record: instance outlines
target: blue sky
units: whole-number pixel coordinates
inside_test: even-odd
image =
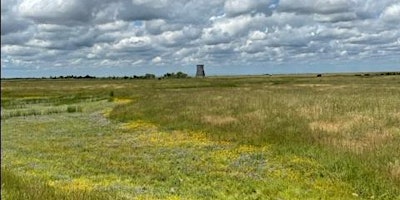
[[[400,71],[400,2],[396,0],[229,0],[196,1],[189,0],[114,0],[1,0],[1,77],[33,77],[71,75],[120,76],[141,75],[147,73],[159,75],[169,72],[181,71],[193,75],[196,69],[196,64],[205,64],[206,74],[213,75],[226,75],[280,73],[305,73],[379,71]]]

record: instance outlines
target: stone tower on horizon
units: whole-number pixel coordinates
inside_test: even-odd
[[[198,66],[197,64],[197,68],[196,77],[205,77],[204,65],[203,64],[199,64]]]

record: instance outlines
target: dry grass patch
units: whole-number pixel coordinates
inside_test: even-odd
[[[294,86],[303,87],[330,87],[333,85],[331,84],[294,84]]]
[[[244,114],[244,117],[249,120],[258,120],[265,119],[266,117],[266,113],[262,110],[258,110]]]
[[[315,106],[305,107],[300,107],[297,109],[297,113],[302,117],[306,118],[307,119],[317,119],[324,114],[324,109],[322,105],[313,105]],[[316,128],[319,126],[316,124],[312,125],[309,125],[315,128]]]
[[[397,119],[400,120],[400,112],[395,112],[397,113],[392,113],[392,116]]]
[[[133,100],[132,99],[124,98],[114,98],[113,101],[114,102],[118,104],[127,104],[132,102]]]
[[[341,149],[345,149],[357,153],[361,153],[367,151],[372,151],[383,145],[394,137],[393,135],[394,129],[384,129],[383,123],[373,117],[364,115],[356,114],[349,114],[348,116],[334,121],[315,121],[310,123],[309,126],[311,130],[317,133],[321,133],[325,136],[320,138],[321,142],[335,147]],[[355,132],[354,130],[360,130]]]
[[[396,160],[396,161],[390,163],[389,166],[389,172],[391,177],[398,181],[400,181],[400,160]]]
[[[209,115],[205,115],[207,116],[203,116],[202,121],[205,123],[212,124],[210,125],[220,126],[225,125],[239,121],[238,120],[238,119],[231,116],[227,116]]]
[[[324,131],[330,133],[338,133],[341,129],[342,131],[342,127],[340,123],[331,122],[321,121],[316,121],[309,124],[311,130],[316,131]]]
[[[334,90],[343,89],[347,87],[346,85],[341,85],[325,84],[295,84],[292,86],[298,87],[311,88],[315,90],[319,91]]]
[[[368,116],[356,114],[352,114],[347,117],[342,118],[332,121],[315,121],[310,123],[309,126],[311,130],[315,131],[319,131],[321,130],[330,133],[338,133],[342,134],[346,132],[351,132],[351,129],[355,127],[357,128],[365,126],[372,124],[374,124],[374,126],[381,126],[381,125],[380,121],[375,119],[375,118]]]
[[[364,136],[360,138],[326,138],[325,143],[327,143],[337,148],[341,149],[345,149],[355,153],[360,154],[366,151],[373,151],[377,149],[388,141],[394,137],[389,133],[382,133],[374,132],[372,133],[368,133]]]
[[[334,122],[320,121],[316,121],[309,124],[311,130],[318,133],[325,132],[324,136],[320,139],[322,143],[328,144],[335,147],[339,149],[345,149],[357,153],[362,153],[366,151],[372,151],[389,141],[394,137],[392,133],[392,129],[383,130],[379,130],[380,125],[378,121],[370,117],[361,116],[357,116],[350,120],[342,120]],[[353,133],[352,129],[358,129],[372,123],[376,123],[378,127],[372,126],[372,128],[366,128],[369,129],[374,129],[372,130],[367,130],[363,133]]]

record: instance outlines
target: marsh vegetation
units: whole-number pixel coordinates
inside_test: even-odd
[[[2,199],[400,199],[400,76],[374,76],[332,75],[322,77],[308,76],[213,77],[202,79],[120,80],[5,80],[1,81],[2,103],[2,149],[1,177],[2,181]]]

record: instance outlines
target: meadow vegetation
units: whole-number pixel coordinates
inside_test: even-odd
[[[2,160],[1,167],[2,199],[400,199],[400,76],[369,76],[333,75],[320,77],[302,76],[215,77],[199,79],[127,80],[1,80],[1,112]]]

